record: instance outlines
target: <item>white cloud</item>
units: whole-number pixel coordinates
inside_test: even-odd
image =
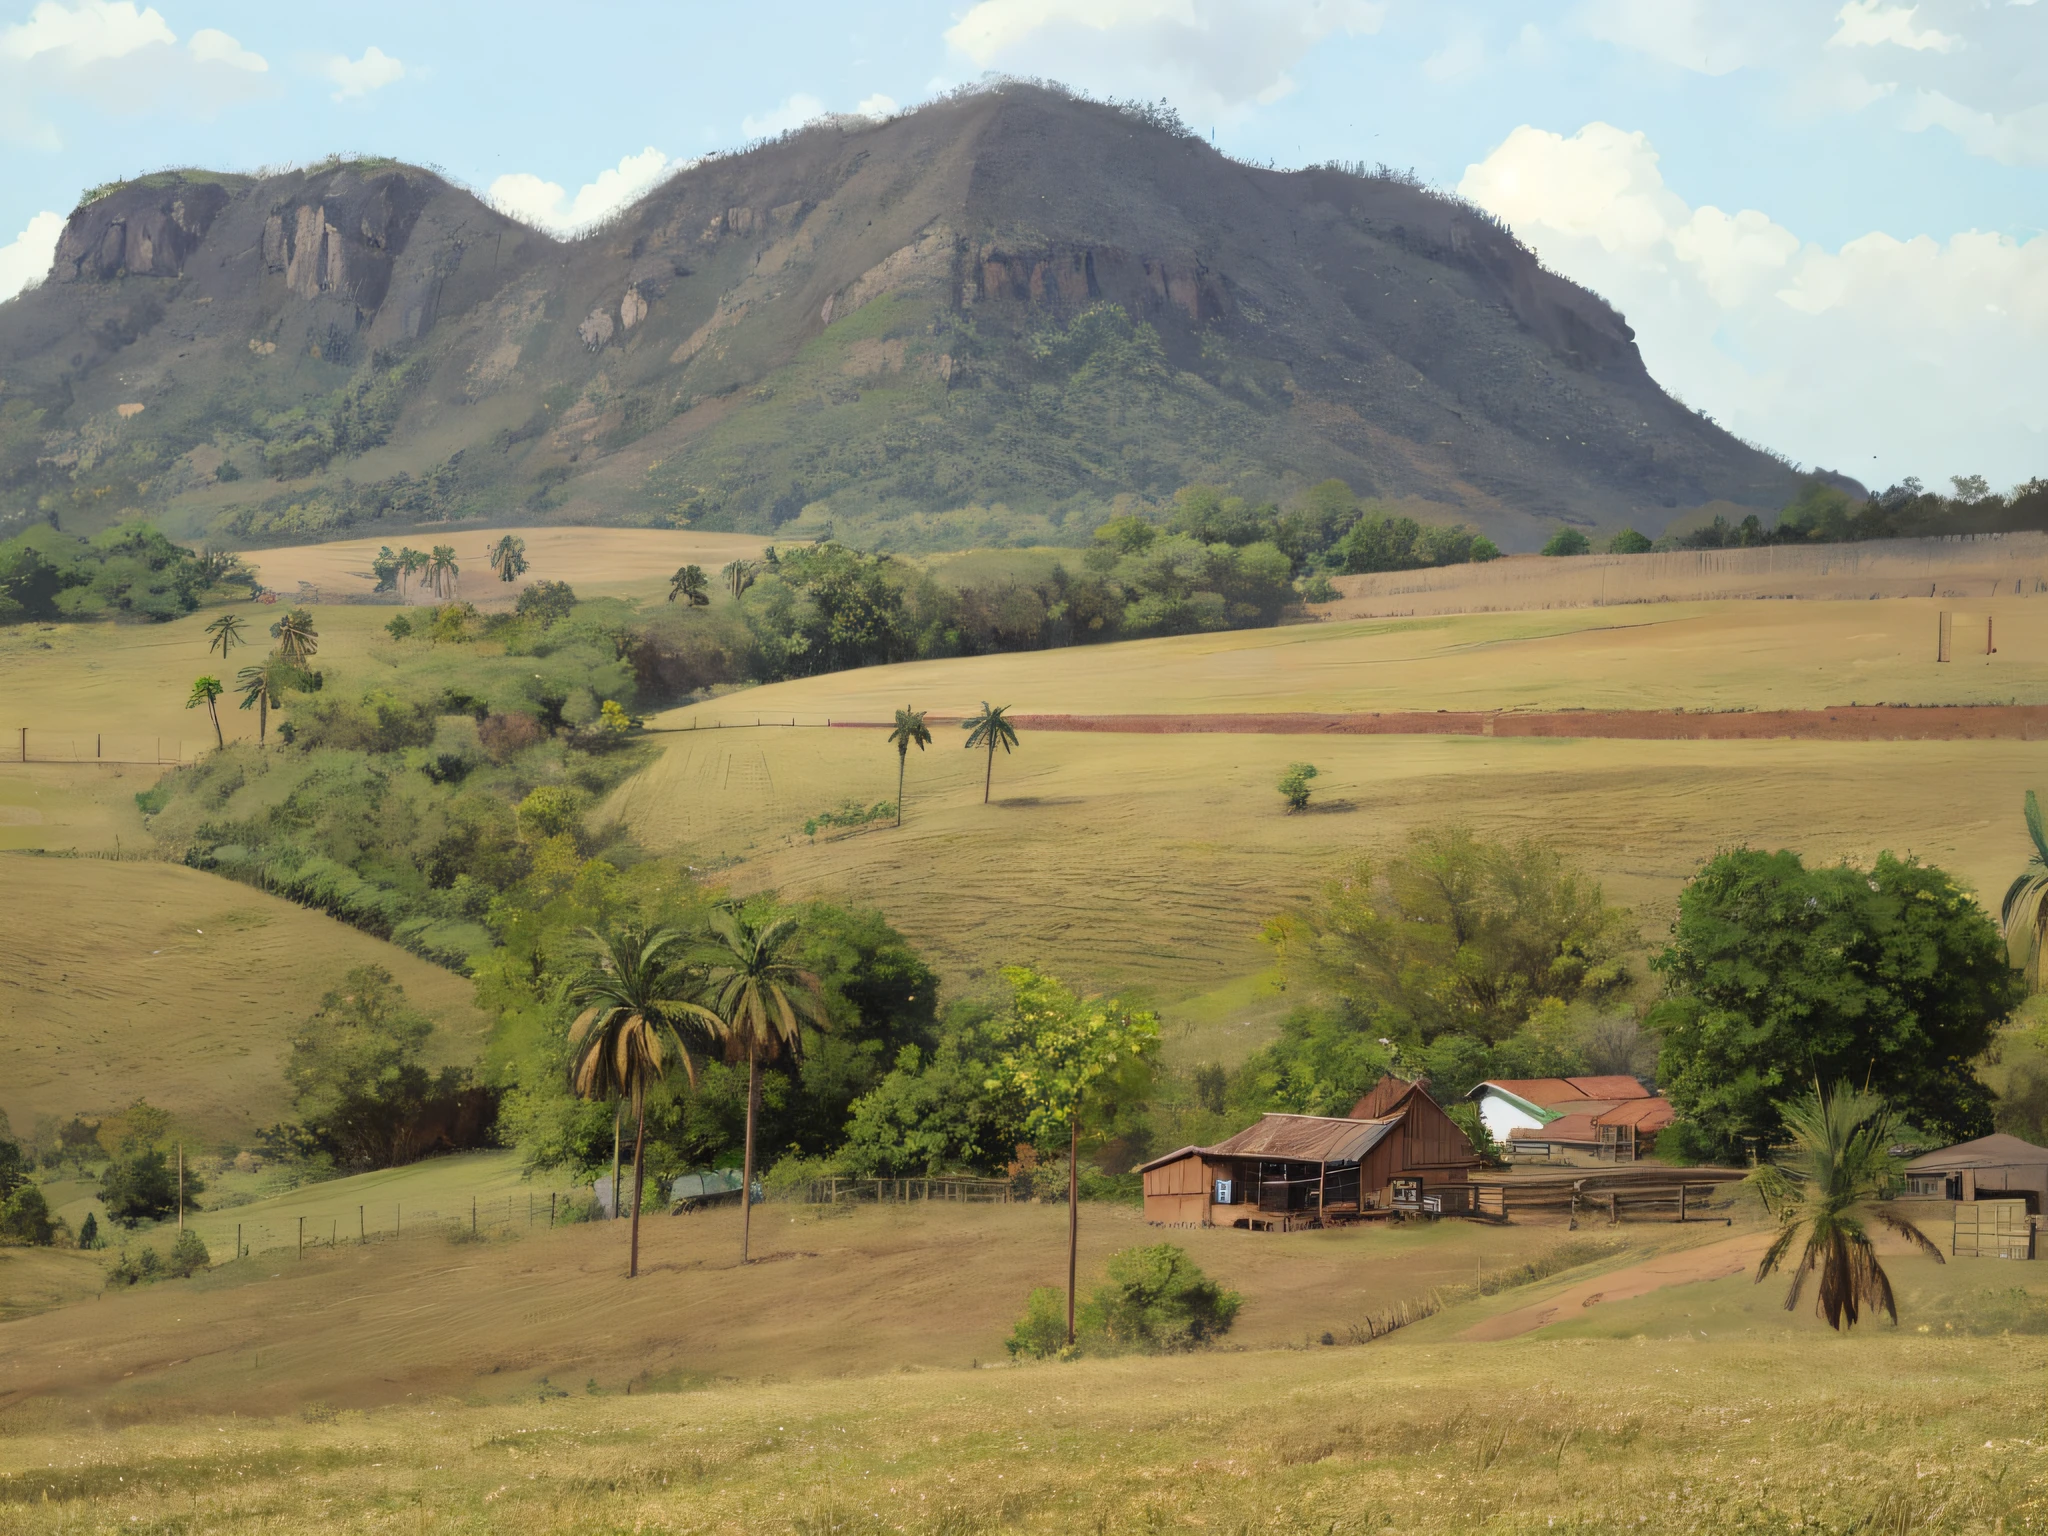
[[[896,114],[900,109],[899,104],[886,94],[876,93],[867,97],[857,104],[854,110],[857,115],[875,118],[887,118]]]
[[[338,102],[360,99],[405,77],[406,68],[401,60],[384,54],[377,46],[368,46],[360,58],[351,60],[344,55],[329,55],[318,58],[314,64],[315,71],[336,86],[332,99]]]
[[[0,29],[0,138],[56,149],[61,141],[47,111],[52,99],[83,96],[104,111],[130,116],[162,108],[204,117],[232,102],[274,92],[266,60],[217,28],[201,29],[181,48],[177,34],[158,10],[118,0],[41,0],[24,21]]]
[[[787,98],[782,104],[760,115],[748,115],[742,120],[741,129],[743,136],[749,140],[773,137],[786,131],[800,127],[825,114],[824,104],[812,95],[796,93]]]
[[[1937,90],[1916,91],[1902,118],[1902,126],[1915,131],[1937,126],[1955,135],[1970,153],[2011,165],[2048,165],[2048,103],[2039,104],[2002,116],[1993,112],[1972,110]]]
[[[1837,14],[1840,29],[1829,39],[1829,45],[1838,47],[1894,45],[1913,51],[1949,52],[1962,45],[1961,37],[1929,28],[1915,30],[1913,23],[1918,7],[1888,4],[1883,0],[1848,0]]]
[[[65,220],[59,213],[44,211],[31,218],[25,230],[12,242],[0,248],[0,303],[11,298],[24,289],[42,280],[48,272]]]
[[[1715,76],[1784,59],[1786,46],[1795,34],[1795,7],[1779,0],[1583,0],[1574,17],[1580,28],[1599,39],[1685,70]]]
[[[1134,85],[1144,92],[1163,91],[1181,105],[1203,115],[1232,112],[1280,99],[1294,88],[1289,71],[1316,46],[1335,35],[1369,35],[1381,29],[1390,7],[1384,0],[980,0],[945,35],[950,46],[980,67],[1056,77],[1076,84],[1128,93]]]
[[[1914,473],[1932,481],[1952,473],[1981,472],[2000,484],[2037,474],[2048,450],[2048,383],[2035,362],[2048,345],[2048,235],[2021,242],[2000,234],[1966,232],[1945,240],[1871,233],[1830,251],[1805,241],[1760,211],[1693,207],[1664,183],[1655,149],[1644,135],[1593,122],[1569,137],[1523,126],[1468,171],[1458,190],[1508,221],[1549,265],[1615,302],[1636,330],[1646,363],[1660,382],[1745,437],[1881,484]]]
[[[563,235],[586,227],[631,204],[671,174],[686,167],[684,162],[672,160],[651,145],[641,152],[623,157],[616,167],[607,168],[571,196],[562,186],[529,173],[514,173],[497,178],[488,189],[488,201],[507,215]]]

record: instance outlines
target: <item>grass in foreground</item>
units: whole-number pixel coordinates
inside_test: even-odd
[[[1626,1531],[2019,1532],[2048,1524],[2048,1457],[2041,1440],[2037,1382],[2048,1352],[2040,1339],[1961,1339],[1873,1334],[1844,1340],[1808,1332],[1793,1339],[1734,1343],[1541,1341],[1456,1347],[1410,1344],[898,1374],[844,1381],[711,1386],[674,1395],[610,1395],[566,1374],[512,1402],[479,1407],[448,1398],[367,1414],[315,1408],[294,1419],[213,1418],[121,1428],[20,1428],[0,1444],[0,1522],[21,1533],[103,1529],[203,1532],[319,1528],[336,1531],[940,1533]]]

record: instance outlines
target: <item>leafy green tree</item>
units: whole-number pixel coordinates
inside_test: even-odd
[[[1795,1245],[1804,1240],[1784,1305],[1794,1311],[1809,1277],[1816,1281],[1815,1312],[1837,1331],[1855,1326],[1863,1309],[1882,1309],[1895,1325],[1898,1319],[1895,1297],[1862,1217],[1868,1215],[1940,1263],[1944,1261],[1937,1245],[1888,1203],[1898,1181],[1899,1160],[1889,1152],[1898,1128],[1879,1098],[1837,1088],[1831,1095],[1817,1086],[1799,1099],[1778,1106],[1779,1117],[1792,1145],[1748,1179],[1779,1224],[1779,1233],[1758,1265],[1757,1284],[1779,1268]]]
[[[987,755],[984,802],[989,803],[992,784],[993,758],[999,745],[1007,756],[1018,743],[1017,731],[1006,717],[1009,706],[991,706],[983,700],[980,712],[962,722],[962,728],[968,732],[964,745],[967,750],[985,748]]]
[[[100,1233],[96,1215],[89,1211],[80,1227],[78,1237],[78,1249],[88,1251],[98,1249],[105,1243]]]
[[[0,1202],[0,1241],[39,1246],[51,1246],[58,1226],[41,1188],[34,1183],[23,1182]]]
[[[436,1073],[425,1066],[425,1053],[433,1031],[433,1022],[408,1004],[402,987],[385,968],[373,965],[351,969],[339,987],[322,996],[316,1011],[292,1034],[284,1074],[300,1124],[314,1146],[342,1168],[358,1172],[408,1163],[423,1150],[416,1143],[416,1128],[428,1106],[453,1095],[464,1085],[463,1073],[451,1067]]]
[[[12,1135],[11,1128],[4,1111],[0,1111],[0,1201],[29,1180],[32,1161],[22,1146]]]
[[[187,1278],[210,1266],[211,1260],[209,1252],[197,1231],[185,1226],[180,1231],[174,1243],[166,1265],[169,1276],[175,1278]]]
[[[1319,771],[1312,763],[1298,762],[1288,766],[1278,781],[1278,789],[1287,802],[1290,814],[1308,809],[1311,793],[1311,781],[1319,776]]]
[[[693,1085],[696,1069],[680,1031],[687,1024],[713,1036],[725,1030],[720,1018],[687,995],[694,985],[682,962],[683,936],[671,929],[648,932],[624,926],[610,931],[586,930],[592,962],[569,984],[568,996],[583,1007],[568,1032],[573,1054],[570,1067],[572,1089],[585,1101],[620,1099],[629,1106],[635,1122],[633,1197],[629,1277],[637,1277],[640,1213],[644,1182],[646,1093],[651,1084],[665,1077],[671,1050]],[[613,1201],[616,1209],[619,1192],[615,1174]]]
[[[66,569],[23,538],[0,541],[0,624],[53,619],[58,616],[57,597],[69,584]]]
[[[1230,1328],[1243,1299],[1206,1276],[1186,1251],[1173,1243],[1121,1250],[1108,1260],[1108,1283],[1096,1290],[1080,1316],[1079,1332],[1088,1353],[1186,1353],[1212,1343]]]
[[[1651,963],[1666,978],[1667,994],[1648,1020],[1661,1035],[1660,1084],[1678,1111],[1727,1156],[1737,1154],[1745,1141],[1768,1144],[1782,1131],[1780,1100],[1814,1080],[1864,1084],[1920,1128],[1960,1140],[1991,1129],[1989,1094],[1970,1066],[2024,994],[2024,979],[2010,967],[1999,930],[1966,890],[1938,868],[1883,854],[1868,871],[1846,864],[1808,870],[1795,852],[1744,849],[1714,857],[1683,889],[1670,943]]]
[[[1033,1289],[1029,1295],[1024,1313],[1005,1342],[1005,1348],[1013,1358],[1044,1359],[1068,1354],[1073,1347],[1064,1294],[1057,1287],[1042,1286]]]
[[[708,606],[710,600],[708,579],[701,566],[691,564],[680,568],[672,576],[667,601],[673,603],[679,598],[685,599],[689,606]]]
[[[1084,1116],[1100,1122],[1143,1094],[1159,1044],[1159,1024],[1155,1014],[1130,1008],[1117,999],[1080,999],[1055,979],[1014,966],[1002,972],[1013,993],[1007,1016],[995,1028],[1004,1048],[986,1088],[1013,1098],[1025,1131],[1039,1146],[1055,1145],[1063,1135],[1068,1142],[1069,1268],[1067,1292],[1067,1343],[1073,1343],[1078,1242],[1078,1166]]]
[[[914,743],[922,753],[931,743],[933,738],[926,724],[925,712],[903,707],[896,712],[894,726],[888,738],[889,743],[897,748],[899,755],[899,792],[897,802],[896,826],[901,827],[905,771],[907,764],[907,752]]]
[[[217,649],[226,663],[233,645],[247,643],[244,633],[244,625],[239,615],[228,613],[220,616],[206,626],[206,633],[210,636],[209,653]]]
[[[2026,866],[2007,889],[2001,908],[2001,924],[2009,949],[2017,944],[2031,987],[2039,989],[2043,943],[2048,937],[2048,834],[2036,793],[2028,789],[2024,801],[2024,818],[2032,850]]]
[[[128,1227],[175,1215],[179,1208],[179,1180],[169,1149],[160,1143],[167,1117],[140,1103],[125,1115],[109,1164],[101,1175],[99,1197],[111,1220]],[[184,1179],[184,1209],[194,1210],[205,1187],[203,1180],[188,1167]]]
[[[914,1044],[902,1046],[893,1069],[875,1087],[852,1104],[836,1159],[849,1173],[863,1177],[931,1176],[963,1169],[988,1171],[1000,1168],[1010,1154],[1020,1130],[1000,1097],[986,1087],[997,1060],[981,1030],[951,1029],[935,1048],[927,1053]]]
[[[803,1049],[802,1024],[824,1029],[828,1021],[819,978],[800,964],[795,953],[802,937],[800,920],[791,913],[756,914],[728,905],[713,911],[708,922],[712,939],[710,993],[729,1055],[747,1063],[749,1073],[742,1193],[742,1264],[749,1262],[750,1223],[763,1064],[786,1055],[799,1055]]]
[[[536,620],[545,628],[568,618],[574,609],[577,599],[570,584],[558,581],[538,581],[523,589],[515,605],[515,613],[519,618]]]
[[[383,545],[371,560],[371,572],[375,580],[373,590],[377,592],[394,591],[398,589],[400,579],[405,573],[404,561],[387,545]]]
[[[216,677],[206,675],[195,679],[185,704],[187,710],[203,706],[207,708],[216,732],[218,746],[224,747],[224,737],[218,715],[217,701],[224,691],[221,681]]]
[[[1540,553],[1547,557],[1566,557],[1584,555],[1591,551],[1591,543],[1585,534],[1571,527],[1561,527],[1543,547]]]
[[[509,533],[502,536],[487,552],[488,565],[503,583],[510,584],[529,569],[524,540]]]
[[[277,651],[296,667],[303,669],[318,650],[318,633],[311,614],[306,609],[295,608],[283,615],[271,626],[270,634],[277,642]]]
[[[1632,528],[1625,528],[1610,539],[1607,546],[1607,552],[1619,554],[1637,554],[1650,552],[1655,547],[1649,538]]]

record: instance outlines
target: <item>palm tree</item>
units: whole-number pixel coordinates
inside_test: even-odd
[[[1757,1267],[1758,1284],[1777,1269],[1802,1234],[1806,1242],[1785,1301],[1786,1311],[1795,1309],[1808,1276],[1818,1274],[1816,1310],[1833,1329],[1855,1326],[1863,1307],[1880,1308],[1897,1323],[1894,1295],[1859,1212],[1865,1212],[1942,1263],[1938,1246],[1888,1204],[1896,1163],[1889,1149],[1894,1133],[1893,1117],[1876,1097],[1841,1089],[1829,1096],[1817,1084],[1811,1093],[1779,1108],[1793,1145],[1786,1159],[1762,1166],[1749,1179],[1779,1223],[1781,1231]]]
[[[259,746],[267,740],[267,718],[269,709],[281,703],[284,667],[290,665],[274,654],[261,663],[245,667],[238,673],[235,686],[242,694],[241,710],[257,707],[259,713]]]
[[[988,804],[992,782],[993,757],[999,744],[1006,755],[1018,744],[1017,732],[1005,716],[1010,706],[991,706],[983,700],[980,714],[963,721],[962,725],[969,733],[965,746],[969,750],[985,746],[988,756],[988,765],[985,777],[984,803]]]
[[[401,587],[404,581],[415,579],[428,570],[431,563],[429,556],[423,552],[408,546],[402,546],[397,557],[401,570]]]
[[[786,1053],[794,1057],[802,1050],[801,1024],[827,1027],[819,977],[796,964],[793,954],[801,926],[791,914],[772,914],[758,918],[729,905],[713,911],[709,922],[716,942],[711,959],[712,1005],[720,1019],[729,1060],[744,1058],[750,1066],[742,1193],[742,1263],[748,1262],[755,1151],[763,1063]]]
[[[456,560],[453,545],[434,545],[427,567],[429,582],[436,594],[445,597],[453,594],[459,574],[459,566]]]
[[[206,633],[212,637],[209,644],[209,652],[217,649],[225,662],[233,645],[248,643],[243,632],[243,622],[237,614],[229,613],[221,616],[206,626]]]
[[[303,668],[307,662],[318,650],[318,634],[309,611],[303,609],[292,609],[271,626],[270,633],[278,642],[278,653],[297,667]]]
[[[671,603],[683,596],[691,606],[705,606],[709,604],[708,581],[705,573],[699,565],[691,564],[677,570],[672,578],[668,599]]]
[[[203,705],[208,708],[216,733],[218,746],[224,747],[224,737],[218,716],[217,701],[225,689],[218,678],[209,675],[196,678],[184,707],[191,709]]]
[[[489,565],[502,582],[509,584],[529,569],[523,540],[508,533],[486,552]]]
[[[894,728],[887,740],[899,751],[899,791],[897,803],[896,826],[900,828],[902,821],[902,804],[907,753],[911,745],[915,744],[921,752],[930,745],[933,739],[925,723],[925,713],[905,707],[896,712]]]
[[[2021,929],[2025,951],[2025,964],[2031,986],[2039,989],[2042,947],[2048,936],[2048,832],[2035,791],[2028,790],[2024,802],[2024,818],[2034,850],[2023,872],[2012,882],[2002,904],[2001,921],[2010,948],[2017,928]]]
[[[650,1083],[665,1078],[671,1044],[691,1085],[695,1084],[695,1067],[679,1031],[684,1020],[695,1021],[715,1034],[722,1026],[717,1016],[681,994],[690,986],[679,953],[684,937],[671,929],[648,933],[628,926],[607,934],[586,927],[592,963],[570,983],[569,997],[584,1006],[568,1033],[573,1052],[569,1073],[572,1090],[588,1102],[616,1096],[629,1103],[636,1123],[629,1277],[637,1276],[639,1221],[644,1179],[645,1092]],[[619,1193],[615,1174],[612,1199],[616,1210]]]
[[[722,569],[721,576],[736,600],[756,581],[758,572],[757,563],[747,560],[736,560],[729,563]]]

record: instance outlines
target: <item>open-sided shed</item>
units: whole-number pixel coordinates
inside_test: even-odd
[[[1916,1157],[1906,1164],[1908,1190],[1911,1195],[1964,1202],[1986,1199],[2016,1199],[2024,1201],[2029,1214],[2048,1214],[2048,1150],[2014,1136],[2002,1133],[1976,1139]]]
[[[1210,1147],[1184,1147],[1143,1166],[1146,1219],[1162,1224],[1261,1226],[1315,1225],[1389,1210],[1398,1203],[1421,1208],[1428,1186],[1460,1185],[1482,1162],[1466,1137],[1419,1085],[1387,1079],[1359,1102],[1350,1118],[1271,1113],[1231,1138]]]

